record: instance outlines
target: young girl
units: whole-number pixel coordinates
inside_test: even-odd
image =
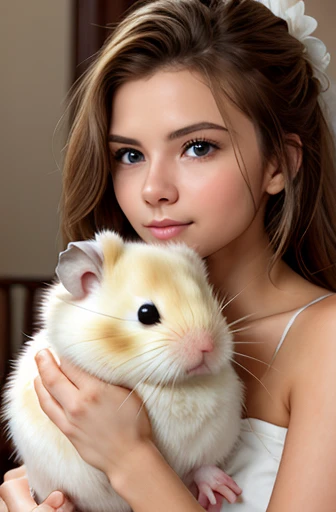
[[[222,510],[245,512],[334,512],[336,499],[336,306],[336,233],[334,145],[323,108],[323,72],[330,59],[322,42],[309,37],[315,21],[305,16],[303,1],[288,8],[286,0],[233,0],[210,2],[195,0],[156,0],[144,3],[120,24],[81,85],[77,116],[69,140],[64,174],[63,227],[65,241],[92,237],[101,228],[113,228],[128,238],[154,243],[182,241],[195,248],[207,262],[210,281],[221,296],[230,298],[224,312],[230,322],[246,317],[247,330],[237,335],[235,364],[247,391],[240,443],[226,469],[244,491],[237,503],[223,503]],[[63,361],[59,369],[49,353],[40,353],[37,359],[41,377],[35,383],[42,408],[73,443],[85,461],[106,472],[112,485],[136,512],[195,512],[203,509],[165,462],[152,441],[149,422],[144,410],[136,421],[140,403],[134,393],[116,415],[115,411],[130,391],[100,382]],[[4,505],[10,512],[51,511],[61,506],[63,497],[58,493],[36,509],[24,480],[8,479],[1,489]]]

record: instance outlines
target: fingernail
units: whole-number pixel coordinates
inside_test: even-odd
[[[41,349],[35,356],[35,360],[38,362],[42,362],[46,360],[47,356],[47,351],[45,349]]]

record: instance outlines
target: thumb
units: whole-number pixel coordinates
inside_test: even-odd
[[[0,490],[0,494],[3,501],[8,512],[56,512],[57,508],[62,506],[64,502],[64,497],[62,493],[58,491],[53,492],[42,504],[38,506],[32,497],[30,493],[28,482],[26,478],[20,478],[18,479],[8,480],[3,483]],[[6,508],[0,509],[0,512],[6,512]],[[3,507],[3,505],[0,501],[1,506]]]
[[[64,504],[65,499],[62,493],[58,491],[53,491],[43,503],[36,508],[35,507],[34,511],[39,512],[54,512],[60,507]]]

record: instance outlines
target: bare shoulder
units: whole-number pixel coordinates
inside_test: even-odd
[[[331,512],[335,510],[336,488],[334,484],[336,477],[336,296],[332,295],[310,306],[299,315],[288,340],[286,363],[288,371],[286,375],[289,380],[289,408],[290,416],[287,436],[279,471],[268,511],[276,512],[284,510],[291,512],[302,510],[313,512],[320,510]]]
[[[329,292],[327,296],[321,300],[310,306],[306,311],[310,313],[307,317],[309,323],[312,322],[322,323],[327,322],[327,324],[336,325],[336,293]]]
[[[293,328],[292,337],[293,342],[290,358],[291,392],[291,404],[303,405],[307,402],[305,394],[310,395],[310,408],[313,395],[320,402],[326,403],[330,396],[327,389],[336,389],[336,293],[310,306],[300,315],[299,320]]]
[[[299,350],[304,363],[308,363],[313,357],[316,364],[315,356],[319,356],[318,359],[334,355],[336,355],[336,294],[333,294],[308,307],[302,314],[295,331],[295,335],[298,342],[297,350]],[[336,366],[336,356],[334,360]]]

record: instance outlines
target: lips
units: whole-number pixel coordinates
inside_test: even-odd
[[[147,225],[146,227],[163,228],[173,226],[182,226],[191,224],[191,222],[185,222],[177,221],[170,219],[164,219],[162,220],[154,221]]]
[[[159,221],[152,221],[147,227],[151,233],[156,239],[164,241],[172,239],[177,236],[190,226],[192,222],[183,223],[183,222],[170,219],[164,219]]]

